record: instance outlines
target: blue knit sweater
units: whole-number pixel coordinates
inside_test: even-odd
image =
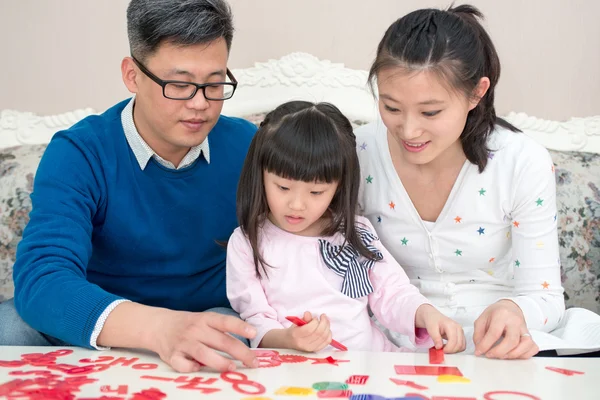
[[[211,163],[201,157],[189,167],[179,170],[168,170],[152,159],[142,171],[128,144],[121,123],[121,112],[129,100],[116,105],[101,115],[87,117],[68,130],[57,133],[51,141],[41,161],[35,177],[30,219],[18,248],[14,272],[16,308],[23,319],[35,329],[75,345],[90,347],[90,338],[98,318],[111,302],[123,298],[148,305],[178,310],[201,311],[218,306],[228,306],[225,287],[225,250],[217,241],[226,241],[237,225],[235,209],[236,189],[243,161],[256,127],[245,120],[222,116],[209,135]]]

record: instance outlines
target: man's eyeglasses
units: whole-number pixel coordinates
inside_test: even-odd
[[[152,80],[162,87],[163,91],[163,96],[169,99],[178,100],[187,100],[193,98],[200,88],[204,96],[207,100],[220,101],[230,99],[233,95],[237,86],[237,81],[229,69],[227,69],[227,76],[231,82],[214,82],[203,84],[199,84],[190,82],[171,80],[163,80],[152,73],[140,62],[136,58],[132,56],[134,62],[140,70]]]

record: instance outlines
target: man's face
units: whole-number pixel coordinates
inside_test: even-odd
[[[224,101],[206,100],[201,89],[190,100],[174,100],[163,97],[163,88],[147,76],[136,66],[131,58],[126,58],[122,65],[123,78],[128,89],[136,95],[134,110],[134,122],[139,133],[153,150],[159,155],[177,166],[189,149],[202,143],[218,120]],[[225,40],[221,38],[207,44],[183,46],[166,43],[161,44],[157,51],[144,60],[140,60],[148,70],[162,80],[173,80],[197,83],[226,82],[228,51]]]

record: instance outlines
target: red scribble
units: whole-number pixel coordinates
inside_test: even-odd
[[[279,352],[274,350],[268,350],[258,349],[254,349],[253,351],[256,357],[271,358],[278,356],[279,356]]]
[[[476,398],[472,397],[463,397],[441,396],[435,396],[431,397],[431,399],[426,396],[422,394],[416,393],[406,393],[405,396],[406,397],[414,398],[413,397],[419,398],[423,400],[477,400]]]
[[[39,366],[43,366],[54,365],[56,362],[56,358],[73,353],[73,350],[62,349],[64,350],[58,350],[46,353],[29,353],[21,355],[21,360],[4,361],[0,360],[0,367],[7,367],[11,368],[16,367],[21,367],[26,365]]]
[[[109,363],[110,366],[121,365],[126,367],[131,365],[138,361],[139,359],[135,357],[133,358],[128,359],[125,357],[120,357]]]
[[[81,366],[66,364],[47,365],[47,368],[53,370],[57,370],[69,375],[86,375],[91,373],[95,373],[104,371],[110,368],[110,365],[106,364],[92,364]]]
[[[533,400],[541,400],[540,398],[526,393],[510,391],[495,391],[493,392],[489,392],[484,394],[484,399],[487,400],[497,400],[494,398],[490,396],[501,395],[515,395],[527,398]]]
[[[280,355],[279,358],[282,363],[300,363],[309,360],[307,357],[299,355]]]
[[[0,385],[0,397],[15,398],[20,398],[30,400],[70,400],[75,399],[74,393],[80,392],[80,386],[97,381],[86,377],[69,377],[62,380],[54,377],[38,377],[31,379],[17,379]]]
[[[272,350],[265,350],[260,349],[256,350],[253,350],[256,356],[258,363],[258,367],[261,368],[277,367],[282,363],[279,357],[279,352]]]
[[[248,378],[245,374],[233,371],[229,371],[221,373],[221,377],[224,381],[232,384],[232,388],[239,393],[250,395],[258,395],[266,393],[266,388],[258,382],[248,380]],[[255,389],[254,391],[244,389],[243,386],[247,386],[251,387]]]
[[[257,358],[258,363],[258,368],[267,368],[280,366],[283,363],[280,361],[275,359],[271,359]]]
[[[572,376],[578,374],[584,374],[584,372],[577,371],[573,370],[559,368],[555,367],[547,366],[545,368],[551,371],[557,372],[568,376]]]
[[[175,379],[173,378],[162,377],[156,376],[151,376],[145,375],[140,377],[142,378],[140,379],[147,379],[163,381],[172,381]]]
[[[472,397],[462,397],[444,396],[434,396],[430,399],[433,400],[477,400],[476,398]]]
[[[350,390],[321,390],[317,392],[317,397],[320,398],[349,398],[352,396],[353,392]]]
[[[417,390],[428,390],[428,387],[421,385],[418,384],[412,381],[402,380],[394,378],[390,378],[391,381],[398,385],[402,385],[410,387]]]
[[[151,389],[142,390],[142,391],[138,393],[134,393],[130,400],[158,400],[166,398],[167,396],[166,394],[155,388],[151,388]]]
[[[93,360],[88,358],[80,359],[79,362],[82,363],[101,363],[114,360],[114,357],[110,356],[99,356],[97,359]]]
[[[9,375],[17,376],[32,375],[41,375],[49,378],[52,377],[56,378],[60,378],[62,376],[58,375],[52,374],[52,372],[47,370],[32,370],[28,371],[13,371],[9,372]]]
[[[320,358],[308,358],[314,362],[311,364],[328,364],[332,365],[339,366],[338,362],[349,362],[349,360],[342,360],[334,359],[334,358],[330,356],[322,359]]]
[[[11,361],[4,361],[0,360],[0,367],[10,367],[8,368],[17,367],[21,367],[27,365],[28,363],[24,361],[15,361],[17,360]]]
[[[395,370],[398,375],[420,375],[435,376],[444,375],[463,376],[459,369],[457,367],[439,366],[423,366],[401,365],[394,366]]]
[[[33,366],[45,366],[52,365],[56,364],[56,357],[41,353],[32,353],[28,354],[22,354],[21,357],[22,360]]]
[[[364,385],[368,382],[369,376],[365,375],[351,375],[346,381],[346,383],[351,384],[360,385]]]
[[[72,354],[74,351],[71,349],[58,349],[60,350],[55,350],[51,352],[46,353],[46,356],[56,357],[60,357]]]
[[[124,395],[128,394],[128,385],[119,385],[116,389],[112,389],[111,386],[105,385],[100,388],[101,393],[110,393],[114,392],[119,395]]]
[[[158,364],[146,363],[148,364],[136,364],[132,366],[133,369],[140,370],[151,370],[156,369],[158,368]]]
[[[191,377],[181,376],[174,380],[177,383],[186,383],[183,385],[177,386],[178,389],[191,390],[197,390],[205,394],[209,394],[220,391],[222,389],[214,388],[209,388],[199,385],[210,385],[219,382],[217,378]]]
[[[174,380],[177,383],[187,383],[202,384],[209,385],[218,382],[218,378],[214,378],[194,377],[180,376]]]

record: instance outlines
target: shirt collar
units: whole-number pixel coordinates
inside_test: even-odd
[[[187,167],[196,161],[202,154],[208,163],[210,163],[210,153],[208,136],[200,145],[191,148],[182,160],[177,168],[170,162],[164,159],[154,152],[150,146],[146,143],[137,130],[133,118],[133,110],[135,99],[135,95],[129,102],[123,110],[121,114],[121,120],[126,139],[135,156],[140,167],[143,171],[152,157],[163,166],[170,169],[181,169]]]

